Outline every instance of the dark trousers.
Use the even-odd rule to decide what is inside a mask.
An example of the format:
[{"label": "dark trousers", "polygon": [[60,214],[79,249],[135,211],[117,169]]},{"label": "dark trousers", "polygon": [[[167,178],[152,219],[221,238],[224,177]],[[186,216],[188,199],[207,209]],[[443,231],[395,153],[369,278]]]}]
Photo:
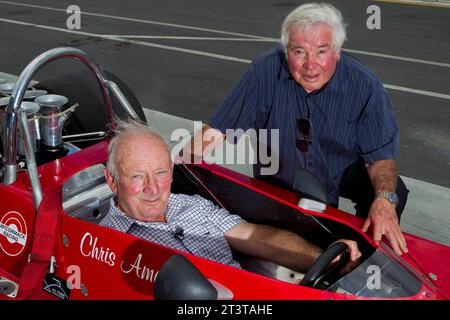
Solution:
[{"label": "dark trousers", "polygon": [[[375,197],[375,192],[370,180],[367,170],[363,161],[359,161],[346,169],[341,181],[339,196],[345,198],[350,199],[355,205],[356,215],[363,218],[367,217],[371,205]],[[399,203],[396,207],[396,211],[399,221],[407,201],[409,191],[400,177],[398,177],[397,184],[396,193],[399,199]]]}]

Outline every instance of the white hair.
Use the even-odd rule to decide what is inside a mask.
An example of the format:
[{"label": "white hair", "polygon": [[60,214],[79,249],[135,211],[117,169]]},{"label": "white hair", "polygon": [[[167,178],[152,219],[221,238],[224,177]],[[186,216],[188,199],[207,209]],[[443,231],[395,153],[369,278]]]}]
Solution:
[{"label": "white hair", "polygon": [[127,137],[132,136],[140,136],[144,135],[159,139],[163,142],[166,148],[169,155],[170,166],[172,163],[170,156],[170,151],[168,145],[162,136],[158,133],[145,124],[131,119],[123,120],[115,119],[116,127],[111,130],[115,133],[115,135],[110,142],[108,146],[108,159],[106,165],[108,170],[111,174],[118,182],[119,176],[116,164],[117,150],[119,145],[121,141]]},{"label": "white hair", "polygon": [[329,25],[332,29],[333,41],[333,50],[337,53],[339,53],[343,44],[346,39],[346,34],[345,25],[343,21],[342,15],[339,10],[330,4],[322,3],[307,3],[299,6],[290,13],[288,14],[283,23],[281,33],[281,42],[285,53],[287,53],[287,48],[289,41],[290,34],[294,28],[299,28],[304,31],[305,31],[322,23]]}]

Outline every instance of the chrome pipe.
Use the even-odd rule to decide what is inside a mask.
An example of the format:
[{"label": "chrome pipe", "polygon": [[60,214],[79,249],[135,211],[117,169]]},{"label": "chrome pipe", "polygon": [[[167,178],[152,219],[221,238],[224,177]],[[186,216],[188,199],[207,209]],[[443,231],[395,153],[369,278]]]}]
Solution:
[{"label": "chrome pipe", "polygon": [[19,111],[19,117],[21,121],[21,125],[23,144],[25,151],[25,155],[31,184],[32,188],[33,199],[37,209],[43,197],[40,184],[37,166],[35,158],[33,145],[34,141],[32,141],[31,134],[29,129],[28,120],[26,112],[22,108]]},{"label": "chrome pipe", "polygon": [[130,104],[120,89],[117,85],[117,84],[112,81],[108,80],[106,83],[107,87],[110,89],[113,94],[117,99],[124,109],[133,120],[140,121],[139,117]]},{"label": "chrome pipe", "polygon": [[107,132],[105,131],[96,131],[98,132],[93,132],[78,134],[68,135],[62,136],[63,141],[65,139],[81,138],[90,137],[95,137],[102,138],[106,136]]},{"label": "chrome pipe", "polygon": [[[21,73],[11,94],[7,109],[6,131],[5,152],[5,175],[4,184],[7,185],[14,183],[16,180],[17,151],[16,147],[17,117],[17,112],[23,99],[26,90],[36,72],[49,62],[62,58],[74,58],[84,63],[94,74],[100,87],[107,110],[109,120],[112,121],[112,103],[110,95],[105,83],[107,80],[104,74],[93,61],[89,58],[85,52],[79,49],[70,47],[59,47],[47,51],[41,54],[31,61]],[[33,193],[37,193],[43,195],[39,185],[34,182],[38,180],[38,176],[31,177],[33,173],[30,171],[30,178],[33,189],[38,188]],[[36,211],[40,203],[39,200],[36,204]],[[29,156],[34,158],[34,154]],[[40,199],[35,197],[35,201]]]}]

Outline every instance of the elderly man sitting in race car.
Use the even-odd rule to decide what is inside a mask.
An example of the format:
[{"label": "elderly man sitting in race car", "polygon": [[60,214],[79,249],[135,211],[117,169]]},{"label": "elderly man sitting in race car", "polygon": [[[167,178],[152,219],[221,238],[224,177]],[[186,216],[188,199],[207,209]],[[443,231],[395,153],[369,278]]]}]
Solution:
[{"label": "elderly man sitting in race car", "polygon": [[[101,225],[131,234],[145,239],[208,259],[240,268],[239,263],[233,259],[232,249],[253,256],[299,271],[306,271],[321,254],[321,249],[292,232],[270,226],[250,223],[207,200],[197,195],[174,194],[170,192],[173,166],[168,146],[161,136],[145,125],[130,120],[119,123],[115,136],[109,144],[107,168],[104,170],[108,185],[116,195],[111,200],[110,212],[102,221]],[[347,244],[350,251],[350,260],[344,270],[350,270],[361,255],[356,242],[349,240],[337,240]]]}]

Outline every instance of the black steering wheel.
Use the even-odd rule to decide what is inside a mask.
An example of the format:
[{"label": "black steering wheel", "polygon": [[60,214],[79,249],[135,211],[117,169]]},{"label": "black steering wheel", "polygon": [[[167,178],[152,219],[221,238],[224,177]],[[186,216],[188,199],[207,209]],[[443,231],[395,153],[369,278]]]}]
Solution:
[{"label": "black steering wheel", "polygon": [[[349,261],[350,256],[349,253],[349,247],[343,242],[336,242],[329,247],[319,256],[310,269],[309,269],[300,283],[300,285],[314,288],[318,286],[324,279],[328,277],[335,272],[342,269]],[[341,255],[340,259],[336,265],[332,269],[326,270],[329,265],[338,255]]]}]

